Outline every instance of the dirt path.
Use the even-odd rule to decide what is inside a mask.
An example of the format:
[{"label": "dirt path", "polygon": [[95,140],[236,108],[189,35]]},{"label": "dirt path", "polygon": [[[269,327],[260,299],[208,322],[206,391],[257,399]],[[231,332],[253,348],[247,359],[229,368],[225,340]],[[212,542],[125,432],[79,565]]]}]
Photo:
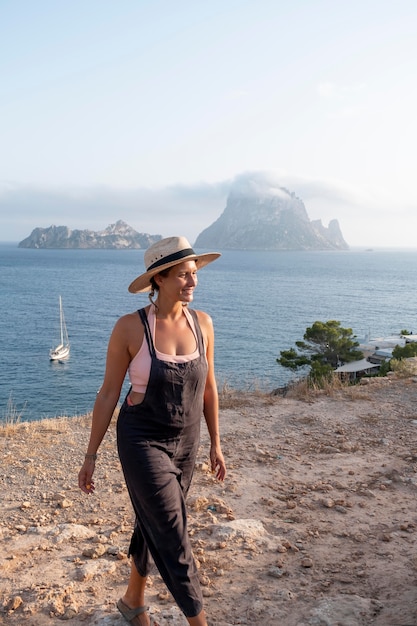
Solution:
[{"label": "dirt path", "polygon": [[[417,617],[417,380],[377,379],[371,384],[305,399],[244,394],[229,398],[230,408],[221,408],[223,446],[230,470],[225,485],[216,484],[207,467],[207,437],[204,431],[195,477],[188,502],[194,551],[199,564],[210,626],[250,625],[277,626],[416,626]],[[83,624],[121,626],[125,623],[115,609],[115,602],[123,592],[130,567],[126,556],[133,520],[116,452],[114,425],[101,446],[96,474],[96,495],[87,498],[76,488],[76,478],[88,437],[89,418],[67,418],[4,427],[0,432],[2,452],[0,546],[1,619],[5,624],[43,626],[67,619],[72,625]],[[150,578],[147,601],[160,626],[186,625],[156,571]]]}]

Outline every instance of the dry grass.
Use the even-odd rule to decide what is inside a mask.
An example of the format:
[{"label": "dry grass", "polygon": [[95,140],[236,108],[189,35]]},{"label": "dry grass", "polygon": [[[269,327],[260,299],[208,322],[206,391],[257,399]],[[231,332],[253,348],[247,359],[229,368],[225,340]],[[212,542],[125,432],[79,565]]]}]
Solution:
[{"label": "dry grass", "polygon": [[369,389],[367,387],[360,385],[347,385],[344,390],[344,394],[347,400],[353,401],[370,399]]},{"label": "dry grass", "polygon": [[[338,376],[334,376],[331,380],[325,381],[319,386],[307,378],[302,379],[290,384],[282,395],[289,398],[309,403],[322,396],[335,397],[342,393],[346,399],[353,401],[369,397],[369,391],[366,387],[359,384],[353,384],[343,381]],[[373,379],[377,382],[383,379]]]},{"label": "dry grass", "polygon": [[20,411],[17,408],[14,402],[12,395],[10,395],[7,403],[6,408],[1,420],[0,425],[0,436],[8,436],[14,434],[18,425],[20,424],[22,415],[25,407]]},{"label": "dry grass", "polygon": [[219,403],[220,409],[233,409],[241,407],[247,405],[247,400],[246,395],[239,390],[231,387],[226,381],[219,390]]},{"label": "dry grass", "polygon": [[[322,396],[332,397],[342,393],[346,399],[351,401],[363,400],[369,397],[369,389],[365,386],[359,384],[353,385],[342,381],[335,375],[331,381],[326,381],[323,386],[319,387],[306,378],[300,379],[291,383],[285,388],[272,391],[265,391],[255,380],[252,384],[250,389],[243,390],[232,387],[227,381],[219,388],[219,405],[221,410],[228,410],[239,409],[249,405],[254,402],[264,405],[272,405],[279,401],[279,397],[284,397],[309,403]],[[81,416],[46,418],[31,422],[21,421],[23,410],[19,412],[10,396],[3,418],[0,422],[0,437],[9,437],[19,433],[25,433],[34,442],[45,439],[45,433],[53,440],[56,436],[60,436],[70,433],[75,423],[82,429],[91,425],[91,412]],[[406,378],[417,374],[417,362],[402,360],[394,363],[395,378]],[[120,407],[118,406],[114,413],[111,428],[115,428]],[[379,378],[370,379],[375,384],[384,380]]]},{"label": "dry grass", "polygon": [[390,364],[391,370],[395,373],[397,377],[402,378],[406,378],[417,375],[417,358],[411,358],[409,359],[391,359]]},{"label": "dry grass", "polygon": [[[64,435],[69,435],[72,431],[72,425],[78,421],[81,426],[86,424],[90,419],[90,414],[78,417],[66,417],[66,416],[30,421],[21,421],[21,414],[14,416],[14,414],[8,414],[12,416],[0,423],[0,437],[9,437],[18,435],[25,436],[26,440],[32,443],[37,443],[42,442],[42,446],[60,439]],[[68,443],[72,442],[68,439]]]},{"label": "dry grass", "polygon": [[226,382],[219,389],[219,406],[220,410],[233,409],[238,409],[242,407],[249,406],[254,403],[259,404],[263,406],[268,405],[272,405],[276,403],[278,394],[264,389],[264,387],[255,380],[247,389],[238,389],[231,386]]},{"label": "dry grass", "polygon": [[341,381],[338,376],[333,376],[331,380],[325,380],[319,385],[306,378],[301,379],[289,385],[285,395],[290,398],[302,401],[309,402],[320,396],[332,396],[339,392],[348,388],[349,384]]}]

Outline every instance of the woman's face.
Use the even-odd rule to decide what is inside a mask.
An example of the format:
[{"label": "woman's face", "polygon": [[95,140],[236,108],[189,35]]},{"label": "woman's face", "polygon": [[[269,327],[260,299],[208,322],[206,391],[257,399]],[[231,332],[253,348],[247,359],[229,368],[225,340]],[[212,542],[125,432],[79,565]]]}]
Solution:
[{"label": "woman's face", "polygon": [[158,278],[159,290],[165,295],[175,300],[187,303],[192,302],[194,289],[197,285],[197,267],[196,263],[193,259],[192,261],[186,261],[171,268],[166,276],[159,275]]}]

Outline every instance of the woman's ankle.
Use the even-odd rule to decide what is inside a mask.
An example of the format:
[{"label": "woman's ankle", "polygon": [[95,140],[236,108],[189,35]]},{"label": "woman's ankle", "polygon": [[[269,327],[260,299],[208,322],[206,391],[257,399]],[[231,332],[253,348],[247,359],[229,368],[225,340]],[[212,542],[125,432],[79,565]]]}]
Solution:
[{"label": "woman's ankle", "polygon": [[134,594],[129,594],[131,593],[127,592],[121,598],[124,603],[125,604],[131,609],[133,609],[141,607],[145,605],[144,598],[138,596]]},{"label": "woman's ankle", "polygon": [[188,623],[192,626],[208,626],[207,622],[206,617],[205,611],[203,609],[196,617],[192,618],[187,618]]}]

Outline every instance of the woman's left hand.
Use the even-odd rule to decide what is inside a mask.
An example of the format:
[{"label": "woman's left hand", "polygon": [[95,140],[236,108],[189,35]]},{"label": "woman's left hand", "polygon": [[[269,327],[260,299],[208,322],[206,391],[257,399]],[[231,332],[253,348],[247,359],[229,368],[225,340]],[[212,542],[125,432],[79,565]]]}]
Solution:
[{"label": "woman's left hand", "polygon": [[88,460],[86,459],[83,464],[80,470],[78,477],[78,483],[79,487],[84,493],[89,494],[94,493],[95,486],[94,485],[94,481],[92,477],[94,472],[95,466],[95,462],[92,460]]},{"label": "woman's left hand", "polygon": [[210,449],[210,457],[211,469],[215,476],[217,480],[222,481],[225,479],[226,473],[226,466],[224,458],[220,446],[212,445]]}]

